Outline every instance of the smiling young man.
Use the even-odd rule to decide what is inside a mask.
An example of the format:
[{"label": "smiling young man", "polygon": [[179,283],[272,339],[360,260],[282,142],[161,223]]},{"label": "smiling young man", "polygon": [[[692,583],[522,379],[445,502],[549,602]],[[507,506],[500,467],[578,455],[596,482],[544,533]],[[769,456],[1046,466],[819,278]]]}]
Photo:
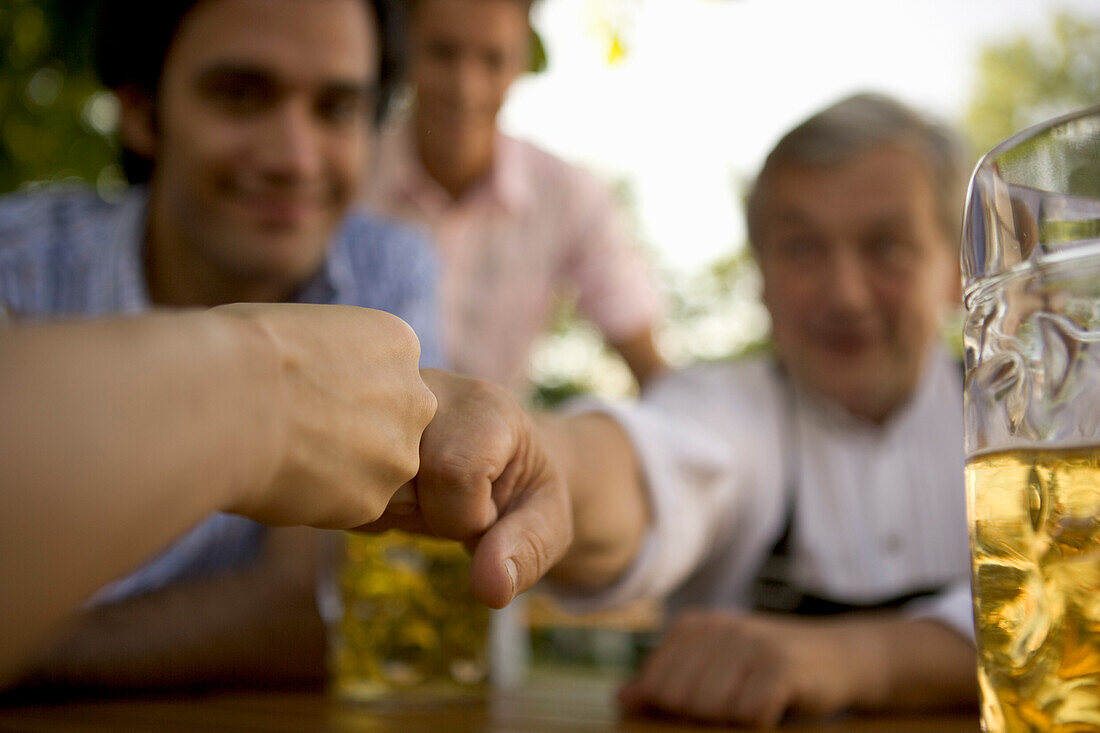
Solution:
[{"label": "smiling young man", "polygon": [[976,693],[963,470],[962,371],[938,341],[943,318],[959,302],[958,238],[967,168],[954,137],[894,101],[863,94],[829,107],[786,135],[769,156],[749,200],[749,230],[772,322],[773,354],[675,372],[659,380],[637,405],[609,406],[566,418],[543,417],[573,488],[577,537],[601,537],[607,564],[576,584],[604,588],[594,599],[607,605],[649,594],[669,594],[672,609],[683,612],[622,697],[627,706],[743,725],[774,725],[787,713],[829,714],[850,708],[924,707],[975,702]]},{"label": "smiling young man", "polygon": [[[236,302],[295,302],[352,305],[393,313],[411,325],[420,341],[422,366],[439,366],[433,255],[424,241],[410,231],[348,209],[366,169],[374,135],[396,79],[404,36],[393,31],[395,4],[380,0],[105,0],[99,29],[97,62],[102,79],[120,99],[119,135],[125,168],[135,184],[120,203],[108,203],[87,192],[50,192],[11,196],[0,202],[0,301],[19,320],[31,321],[137,312],[163,307],[204,307]],[[125,686],[224,679],[318,677],[323,638],[311,599],[311,537],[292,530],[266,530],[236,515],[218,514],[197,526],[149,563],[101,590],[71,640],[38,670],[47,679]],[[270,657],[256,659],[257,638],[267,639]],[[380,359],[391,347],[377,344]]]},{"label": "smiling young man", "polygon": [[413,0],[409,3],[410,81],[416,96],[408,120],[382,139],[377,166],[368,181],[365,200],[373,208],[430,229],[439,254],[448,362],[456,371],[488,379],[517,390],[526,389],[528,360],[534,341],[548,325],[556,295],[575,291],[580,313],[594,324],[624,359],[641,384],[665,369],[653,341],[660,303],[650,275],[629,237],[609,192],[590,175],[529,144],[499,132],[497,119],[510,87],[530,65],[530,0]]}]

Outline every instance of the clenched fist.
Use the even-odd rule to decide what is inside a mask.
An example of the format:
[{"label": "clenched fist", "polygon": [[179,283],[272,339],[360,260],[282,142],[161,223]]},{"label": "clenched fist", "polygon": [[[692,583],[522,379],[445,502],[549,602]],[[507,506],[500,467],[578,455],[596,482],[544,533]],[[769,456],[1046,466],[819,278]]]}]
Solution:
[{"label": "clenched fist", "polygon": [[376,310],[343,306],[289,304],[285,305],[231,305],[210,311],[239,319],[263,336],[275,355],[269,395],[273,452],[269,482],[232,509],[267,524],[301,524],[329,528],[349,528],[368,523],[381,515],[394,492],[418,472],[420,436],[436,412],[436,398],[424,383],[418,369],[419,343],[411,328],[395,316]]},{"label": "clenched fist", "polygon": [[423,370],[423,379],[439,400],[436,416],[425,430],[420,445],[420,470],[415,480],[401,493],[407,494],[367,530],[375,531],[396,527],[465,542],[472,551],[471,579],[476,596],[488,605],[499,609],[532,585],[563,557],[573,538],[573,528],[570,498],[564,480],[549,458],[529,417],[506,390],[484,381],[460,377],[437,370]]}]

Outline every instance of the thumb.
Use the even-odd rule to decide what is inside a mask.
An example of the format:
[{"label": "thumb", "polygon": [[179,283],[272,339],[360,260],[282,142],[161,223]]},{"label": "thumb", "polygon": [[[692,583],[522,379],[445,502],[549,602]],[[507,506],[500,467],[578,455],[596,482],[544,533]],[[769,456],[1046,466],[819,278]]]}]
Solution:
[{"label": "thumb", "polygon": [[475,595],[484,603],[493,608],[503,608],[517,595],[527,590],[564,556],[572,541],[573,531],[571,507],[564,485],[556,476],[548,476],[541,484],[513,500],[507,511],[494,526],[481,537],[474,549],[471,566],[471,581]]}]

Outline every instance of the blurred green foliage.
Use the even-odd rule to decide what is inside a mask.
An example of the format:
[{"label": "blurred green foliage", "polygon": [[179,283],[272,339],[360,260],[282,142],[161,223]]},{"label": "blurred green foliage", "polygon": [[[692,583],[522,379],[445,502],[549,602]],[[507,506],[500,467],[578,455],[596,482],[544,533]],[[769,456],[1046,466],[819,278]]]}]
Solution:
[{"label": "blurred green foliage", "polygon": [[0,0],[0,189],[0,193],[43,182],[81,181],[96,184],[105,195],[122,185],[112,137],[117,112],[113,97],[100,88],[90,68],[90,37],[93,3],[68,0]]},{"label": "blurred green foliage", "polygon": [[1100,17],[1084,18],[1061,12],[1054,15],[1045,32],[1032,32],[992,44],[982,50],[977,60],[976,87],[966,116],[966,126],[976,150],[983,153],[1002,140],[1030,125],[1072,110],[1100,103]]},{"label": "blurred green foliage", "polygon": [[548,61],[546,49],[541,37],[535,29],[531,27],[529,40],[530,52],[530,58],[528,64],[528,73],[539,73],[545,71],[548,65]]}]

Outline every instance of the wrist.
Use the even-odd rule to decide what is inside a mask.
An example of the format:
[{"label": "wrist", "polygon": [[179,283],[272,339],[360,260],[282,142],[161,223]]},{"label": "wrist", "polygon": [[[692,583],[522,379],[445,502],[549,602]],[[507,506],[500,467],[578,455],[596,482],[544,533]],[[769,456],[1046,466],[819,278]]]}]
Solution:
[{"label": "wrist", "polygon": [[581,592],[599,591],[613,585],[632,564],[636,558],[649,525],[648,501],[643,495],[631,445],[619,425],[603,413],[585,413],[563,416],[543,413],[535,415],[536,433],[556,470],[565,482],[572,506],[574,525],[574,540],[565,558],[550,571],[555,581]]},{"label": "wrist", "polygon": [[566,483],[575,508],[585,497],[577,496],[577,482],[573,480],[574,466],[571,457],[575,451],[570,444],[572,438],[570,434],[570,418],[543,412],[531,414],[535,436],[543,447],[558,473]]},{"label": "wrist", "polygon": [[247,514],[262,498],[277,476],[285,450],[287,427],[283,379],[283,350],[276,332],[263,316],[261,308],[245,305],[216,307],[202,316],[209,316],[208,327],[217,348],[224,349],[228,364],[221,371],[229,404],[233,404],[237,419],[236,434],[227,437],[235,444],[235,470],[223,509]]},{"label": "wrist", "polygon": [[852,671],[852,698],[855,707],[872,710],[888,706],[895,683],[894,671],[888,644],[888,633],[881,622],[865,619],[851,622],[840,622],[838,629],[845,662]]}]

